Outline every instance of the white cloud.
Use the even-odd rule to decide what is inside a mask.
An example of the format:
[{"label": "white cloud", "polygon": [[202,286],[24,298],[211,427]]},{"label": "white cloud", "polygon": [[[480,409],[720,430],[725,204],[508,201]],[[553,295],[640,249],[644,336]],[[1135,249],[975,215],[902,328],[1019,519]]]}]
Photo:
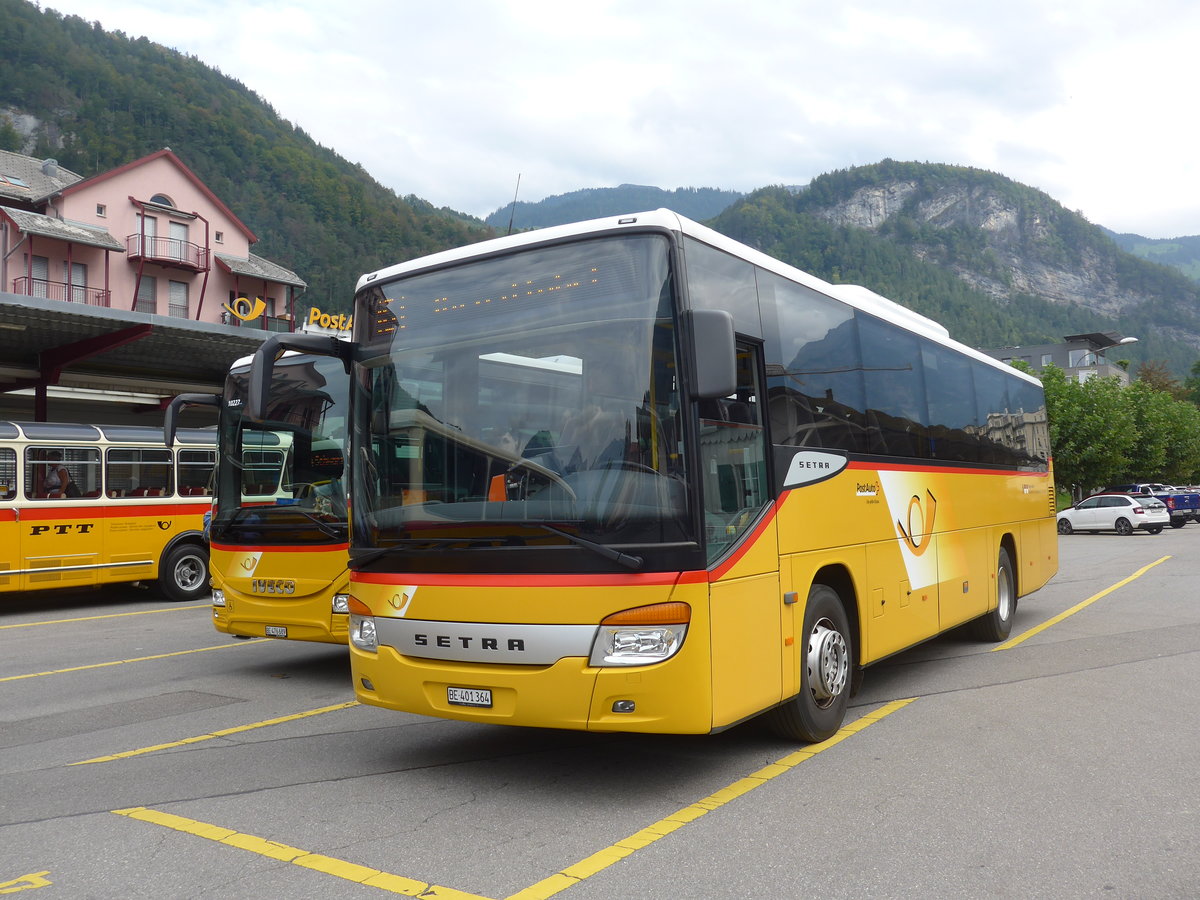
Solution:
[{"label": "white cloud", "polygon": [[1134,6],[1114,0],[1015,0],[966,4],[956,0],[862,0],[835,7],[809,0],[784,5],[684,0],[598,0],[585,6],[538,0],[347,1],[337,7],[311,0],[221,0],[175,14],[149,0],[45,0],[56,9],[179,49],[244,82],[286,118],[396,191],[481,216],[509,202],[519,172],[523,199],[624,182],[750,190],[767,184],[802,183],[823,172],[889,157],[979,166],[1041,189],[1098,224],[1157,237],[1200,233],[1200,200],[1189,92],[1191,47],[1200,23],[1200,6],[1173,0],[1153,0]]}]

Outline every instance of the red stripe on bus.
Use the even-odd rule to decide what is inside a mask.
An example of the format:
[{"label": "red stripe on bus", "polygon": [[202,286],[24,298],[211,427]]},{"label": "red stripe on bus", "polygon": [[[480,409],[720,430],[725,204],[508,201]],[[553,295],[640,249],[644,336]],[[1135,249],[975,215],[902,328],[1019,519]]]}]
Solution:
[{"label": "red stripe on bus", "polygon": [[700,572],[671,572],[636,574],[581,574],[577,575],[479,574],[386,573],[351,573],[351,583],[416,586],[503,587],[627,587],[669,585],[688,583],[700,583],[708,581],[708,573]]},{"label": "red stripe on bus", "polygon": [[161,518],[179,516],[202,516],[208,504],[184,504],[113,505],[99,505],[91,504],[43,506],[25,506],[21,508],[21,521],[54,520],[88,518],[133,518],[150,517]]},{"label": "red stripe on bus", "polygon": [[349,547],[348,543],[334,544],[307,545],[303,546],[295,545],[231,545],[212,543],[211,548],[222,552],[237,553],[269,552],[276,553],[310,553],[339,551],[348,553]]},{"label": "red stripe on bus", "polygon": [[[1003,469],[985,466],[952,466],[921,464],[887,463],[864,461],[849,461],[846,470],[870,471],[926,472],[932,474],[962,474],[1030,477],[1049,477],[1049,471],[1034,471]],[[805,485],[798,485],[784,490],[790,491]]]}]

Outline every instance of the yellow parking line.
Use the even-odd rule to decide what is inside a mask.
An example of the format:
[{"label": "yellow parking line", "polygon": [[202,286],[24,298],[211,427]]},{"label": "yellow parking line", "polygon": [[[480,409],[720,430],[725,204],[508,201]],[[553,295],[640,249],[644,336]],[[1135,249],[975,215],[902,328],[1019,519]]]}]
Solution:
[{"label": "yellow parking line", "polygon": [[386,873],[379,870],[318,854],[252,835],[143,807],[112,810],[116,814],[198,836],[270,858],[308,868],[349,881],[412,897],[435,897],[442,900],[487,900],[479,896]]},{"label": "yellow parking line", "polygon": [[[505,900],[544,900],[597,873],[646,846],[742,796],[913,702],[915,697],[891,702],[845,726],[827,740],[790,753],[775,762],[668,816],[632,835],[537,883],[510,896]],[[482,896],[423,882],[304,850],[249,834],[144,807],[112,810],[116,814],[194,835],[271,858],[393,893],[432,900],[489,900]]]},{"label": "yellow parking line", "polygon": [[509,896],[506,900],[544,900],[574,885],[710,812],[751,791],[909,704],[917,698],[908,698],[891,702],[872,713],[866,714],[838,731],[833,737],[790,754],[715,793],[680,810],[530,887]]},{"label": "yellow parking line", "polygon": [[0,625],[0,630],[49,625],[81,622],[122,617],[184,610],[205,609],[210,608],[210,604],[201,604],[199,605],[177,606],[166,608],[81,617],[51,620],[4,625]]},{"label": "yellow parking line", "polygon": [[242,645],[266,642],[274,639],[264,638],[260,638],[215,646],[128,659],[86,665],[55,670],[4,677],[0,677],[0,683],[36,677],[82,671],[125,664],[163,659],[196,653],[225,649]]},{"label": "yellow parking line", "polygon": [[119,760],[158,751],[197,743],[216,738],[223,737],[256,729],[298,720],[359,705],[356,700],[248,724],[237,726],[179,740],[67,764],[73,766]]},{"label": "yellow parking line", "polygon": [[1172,558],[1169,554],[1141,568],[1131,575],[1041,624],[999,645],[992,647],[991,651],[1005,650],[1015,646],[1069,617],[1109,594],[1141,577],[1152,568]]}]

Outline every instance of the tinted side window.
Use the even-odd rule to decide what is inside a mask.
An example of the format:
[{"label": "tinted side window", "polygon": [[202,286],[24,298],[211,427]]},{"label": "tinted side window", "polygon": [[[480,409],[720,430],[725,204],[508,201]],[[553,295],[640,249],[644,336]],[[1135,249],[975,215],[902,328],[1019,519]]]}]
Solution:
[{"label": "tinted side window", "polygon": [[768,398],[773,442],[778,444],[869,452],[870,445],[866,421],[862,363],[854,309],[810,289],[760,270],[759,282],[763,305],[770,304],[778,325],[765,336],[767,357],[773,364],[768,367]]},{"label": "tinted side window", "polygon": [[874,452],[897,456],[927,458],[929,454],[928,417],[922,361],[918,338],[913,334],[868,315],[859,314],[859,329],[863,358],[868,422],[872,427],[872,448]]}]

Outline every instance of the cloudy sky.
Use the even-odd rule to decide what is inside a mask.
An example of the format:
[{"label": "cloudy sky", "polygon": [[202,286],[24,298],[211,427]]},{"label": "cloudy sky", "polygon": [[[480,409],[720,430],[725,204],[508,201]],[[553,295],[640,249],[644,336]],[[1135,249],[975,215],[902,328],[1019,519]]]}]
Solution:
[{"label": "cloudy sky", "polygon": [[534,0],[216,0],[181,5],[149,0],[43,0],[41,5],[178,49],[243,82],[286,118],[396,191],[481,217],[510,202],[520,176],[520,199],[530,201],[573,190],[626,183],[750,190],[770,184],[802,184],[824,172],[889,158],[978,166],[1040,189],[1098,225],[1153,237],[1200,234],[1200,188],[1195,55],[1200,36],[1200,4],[1190,0],[895,0],[820,0],[590,0],[586,3]]}]

